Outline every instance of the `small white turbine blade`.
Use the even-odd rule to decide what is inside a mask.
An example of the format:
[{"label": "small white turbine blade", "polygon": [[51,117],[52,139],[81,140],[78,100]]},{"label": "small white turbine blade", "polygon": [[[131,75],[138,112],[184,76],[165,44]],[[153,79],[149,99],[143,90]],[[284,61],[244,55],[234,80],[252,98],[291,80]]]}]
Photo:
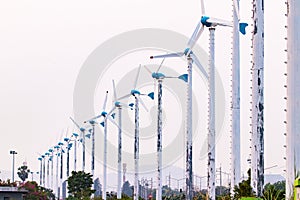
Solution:
[{"label": "small white turbine blade", "polygon": [[239,5],[238,1],[240,0],[233,0],[234,10],[237,15],[238,19],[239,22],[240,20],[239,6]]},{"label": "small white turbine blade", "polygon": [[207,18],[207,22],[210,23],[212,23],[213,26],[219,25],[220,26],[226,26],[231,27],[233,26],[232,22],[216,18],[211,17],[210,16],[208,20]]},{"label": "small white turbine blade", "polygon": [[116,101],[117,97],[116,89],[114,80],[112,80],[113,86],[114,97],[114,101]]},{"label": "small white turbine blade", "polygon": [[196,27],[194,31],[187,44],[188,48],[190,48],[191,44],[194,43],[195,39],[196,36],[199,30],[201,25],[201,21],[200,20]]},{"label": "small white turbine blade", "polygon": [[188,45],[188,46],[190,49],[188,53],[189,54],[192,49],[193,48],[200,37],[204,30],[204,25],[201,23],[200,22],[201,27],[193,39],[191,37],[191,41]]},{"label": "small white turbine blade", "polygon": [[201,9],[202,15],[205,15],[205,11],[204,0],[201,0]]},{"label": "small white turbine blade", "polygon": [[165,58],[164,57],[161,63],[156,72],[157,74],[158,72],[162,66],[164,62]]},{"label": "small white turbine blade", "polygon": [[104,102],[102,109],[102,111],[105,111],[106,107],[107,100],[108,96],[108,91],[106,91],[106,94]]},{"label": "small white turbine blade", "polygon": [[144,66],[145,68],[150,75],[152,75],[152,73],[150,69],[145,65]]},{"label": "small white turbine blade", "polygon": [[96,116],[88,120],[87,120],[83,122],[86,123],[93,120],[100,118],[102,115],[97,115],[99,116]]},{"label": "small white turbine blade", "polygon": [[208,75],[206,71],[203,67],[195,54],[190,54],[190,56],[193,60],[196,65],[205,77],[206,78],[208,79]]},{"label": "small white turbine blade", "polygon": [[182,52],[176,52],[178,53],[173,53],[161,55],[155,56],[151,56],[150,59],[158,58],[162,58],[175,57],[181,57],[185,54]]},{"label": "small white turbine blade", "polygon": [[128,94],[124,96],[117,99],[117,100],[121,100],[127,98],[131,96],[131,94]]},{"label": "small white turbine blade", "polygon": [[139,103],[143,106],[146,111],[149,112],[149,111],[142,99],[141,100],[140,96],[136,96],[136,98],[138,98]]},{"label": "small white turbine blade", "polygon": [[138,70],[134,84],[134,87],[132,88],[136,89],[139,76],[141,68],[141,66],[140,64]]}]

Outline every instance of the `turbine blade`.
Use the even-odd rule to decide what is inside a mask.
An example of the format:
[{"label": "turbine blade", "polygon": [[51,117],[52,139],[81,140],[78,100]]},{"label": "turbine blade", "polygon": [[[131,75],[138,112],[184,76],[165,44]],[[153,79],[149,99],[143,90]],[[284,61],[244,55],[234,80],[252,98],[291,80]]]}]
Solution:
[{"label": "turbine blade", "polygon": [[158,58],[162,58],[175,57],[181,57],[185,54],[182,52],[176,52],[178,53],[173,53],[161,55],[155,56],[151,56],[150,59]]},{"label": "turbine blade", "polygon": [[239,22],[240,19],[239,9],[239,5],[238,1],[240,0],[233,0],[234,10],[237,16]]},{"label": "turbine blade", "polygon": [[209,17],[206,21],[206,22],[211,23],[214,25],[225,26],[231,27],[233,26],[232,22],[216,18]]},{"label": "turbine blade", "polygon": [[138,98],[139,103],[143,106],[146,111],[149,112],[149,111],[146,106],[142,99],[141,100],[140,96],[136,96],[136,98]]},{"label": "turbine blade", "polygon": [[201,9],[202,15],[205,15],[205,11],[204,0],[201,0]]},{"label": "turbine blade", "polygon": [[114,80],[112,80],[113,86],[114,97],[114,101],[116,101],[117,97],[116,89]]},{"label": "turbine blade", "polygon": [[188,55],[192,49],[193,48],[200,37],[204,30],[204,25],[201,23],[200,22],[201,27],[193,39],[191,37],[191,41],[188,45],[189,51],[187,54]]},{"label": "turbine blade", "polygon": [[144,66],[146,70],[147,70],[150,75],[152,75],[152,73],[150,69],[145,65]]},{"label": "turbine blade", "polygon": [[157,74],[158,72],[162,66],[164,62],[165,58],[164,57],[161,63],[156,72]]},{"label": "turbine blade", "polygon": [[117,100],[121,100],[127,98],[131,96],[131,94],[128,94],[124,96],[117,99]]},{"label": "turbine blade", "polygon": [[201,21],[199,21],[194,31],[187,44],[188,48],[190,48],[191,44],[194,43],[195,39],[196,36],[199,31],[201,25]]},{"label": "turbine blade", "polygon": [[70,119],[75,125],[79,130],[80,128],[80,127],[75,120],[71,117],[69,117]]},{"label": "turbine blade", "polygon": [[103,115],[99,115],[97,116],[96,116],[88,120],[84,121],[84,123],[86,123],[99,118]]},{"label": "turbine blade", "polygon": [[190,56],[193,60],[196,65],[205,77],[206,78],[208,79],[208,75],[206,71],[203,67],[195,54],[190,54]]},{"label": "turbine blade", "polygon": [[106,91],[106,94],[104,102],[102,109],[102,111],[105,111],[106,107],[107,100],[108,96],[108,91]]},{"label": "turbine blade", "polygon": [[138,70],[134,84],[134,87],[132,88],[136,89],[139,76],[141,68],[141,66],[140,64]]}]

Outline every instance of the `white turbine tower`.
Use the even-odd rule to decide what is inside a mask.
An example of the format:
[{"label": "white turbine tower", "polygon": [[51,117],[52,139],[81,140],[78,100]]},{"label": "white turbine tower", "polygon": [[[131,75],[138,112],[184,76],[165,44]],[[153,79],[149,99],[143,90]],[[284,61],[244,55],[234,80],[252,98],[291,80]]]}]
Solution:
[{"label": "white turbine tower", "polygon": [[[140,95],[147,95],[145,94],[140,94],[142,93],[138,90],[137,89],[137,83],[139,75],[141,68],[141,64],[138,69],[137,75],[135,80],[133,88],[130,92],[130,93],[118,99],[119,100],[133,96],[135,99],[135,132],[134,151],[134,162],[135,169],[134,182],[134,191],[133,198],[134,200],[138,200],[139,198],[139,102],[143,106],[146,111],[148,111],[144,103],[140,97]],[[148,94],[148,95],[152,100],[153,98],[154,93],[153,92]]]},{"label": "white turbine tower", "polygon": [[105,200],[106,200],[106,193],[107,187],[106,189],[107,175],[107,118],[115,124],[115,122],[110,118],[110,114],[113,112],[111,110],[108,114],[105,110],[106,110],[107,99],[108,97],[108,91],[106,91],[106,94],[101,114],[97,116],[90,119],[91,120],[84,121],[84,123],[89,122],[92,124],[94,124],[94,120],[99,118],[103,117],[104,121],[100,123],[104,128],[104,146],[103,144],[104,150],[104,154],[103,171],[103,184],[102,199]]},{"label": "white turbine tower", "polygon": [[[215,53],[214,40],[214,34],[216,26],[222,26],[233,27],[233,23],[228,21],[223,20],[206,16],[205,15],[205,11],[204,4],[203,0],[201,0],[202,15],[203,15],[191,37],[184,52],[175,53],[158,56],[152,56],[149,58],[154,58],[177,57],[186,56],[188,63],[188,81],[189,85],[188,86],[187,125],[187,157],[186,170],[187,174],[186,183],[186,199],[191,200],[193,197],[193,189],[192,185],[193,181],[192,164],[192,62],[194,61],[204,75],[209,78],[209,117],[208,150],[208,190],[210,199],[215,199],[215,103],[215,69],[214,62],[215,58],[214,51]],[[203,31],[204,27],[208,27],[210,32],[210,47],[209,54],[210,52],[209,63],[209,77],[207,74],[194,54],[193,55],[192,49],[196,43]],[[243,34],[245,34],[246,23],[239,23],[239,31]]]},{"label": "white turbine tower", "polygon": [[239,31],[240,27],[239,23],[240,21],[239,6],[239,0],[233,0],[233,24],[232,47],[232,97],[231,103],[232,117],[231,121],[232,125],[231,136],[231,192],[233,195],[234,186],[240,182],[241,169],[240,152],[240,46]]},{"label": "white turbine tower", "polygon": [[[114,97],[113,103],[114,105],[111,111],[112,112],[116,109],[118,109],[118,125],[117,123],[118,131],[118,164],[117,187],[117,199],[121,199],[122,193],[122,108],[125,107],[129,107],[116,99],[118,99],[116,89],[114,80],[112,80],[113,85]],[[114,115],[113,113],[113,117],[114,119]]]},{"label": "white turbine tower", "polygon": [[51,148],[47,151],[52,155],[50,156],[51,160],[51,179],[50,183],[51,181],[50,187],[54,192],[53,188],[54,190],[53,179],[53,175],[54,165],[53,167],[54,163],[54,160],[53,162],[54,156],[54,152],[53,148]]},{"label": "white turbine tower", "polygon": [[293,188],[294,180],[299,177],[300,171],[300,148],[299,144],[300,138],[300,96],[300,81],[299,77],[300,65],[300,41],[299,37],[300,29],[300,1],[294,0],[287,0],[287,50],[288,54],[287,65],[287,135],[286,170],[286,199],[291,199],[293,195]]},{"label": "white turbine tower", "polygon": [[86,129],[82,127],[80,127],[76,121],[71,117],[70,118],[73,123],[74,123],[77,128],[81,133],[82,143],[82,171],[86,170],[85,169],[85,131]]},{"label": "white turbine tower", "polygon": [[264,53],[264,0],[253,0],[253,21],[252,44],[253,50],[252,73],[252,136],[251,143],[252,141],[251,150],[251,185],[254,191],[258,197],[262,197],[262,193],[264,182],[264,117]]},{"label": "white turbine tower", "polygon": [[151,72],[145,65],[145,67],[147,70],[151,75],[154,80],[158,82],[158,92],[157,94],[158,100],[157,123],[157,185],[156,196],[156,200],[162,200],[162,83],[165,78],[177,78],[182,80],[186,82],[188,81],[188,75],[186,74],[181,75],[177,77],[166,76],[162,73],[158,71],[161,69],[161,68],[164,61],[164,58],[163,60],[158,68],[155,72]]}]

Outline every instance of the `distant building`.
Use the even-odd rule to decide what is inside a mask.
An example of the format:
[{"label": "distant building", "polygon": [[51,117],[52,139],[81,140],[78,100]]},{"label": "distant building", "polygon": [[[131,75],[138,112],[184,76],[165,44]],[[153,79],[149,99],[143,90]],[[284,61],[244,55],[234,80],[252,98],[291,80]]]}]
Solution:
[{"label": "distant building", "polygon": [[0,187],[0,200],[23,200],[24,195],[28,193],[28,191],[23,189],[19,189],[18,187]]}]

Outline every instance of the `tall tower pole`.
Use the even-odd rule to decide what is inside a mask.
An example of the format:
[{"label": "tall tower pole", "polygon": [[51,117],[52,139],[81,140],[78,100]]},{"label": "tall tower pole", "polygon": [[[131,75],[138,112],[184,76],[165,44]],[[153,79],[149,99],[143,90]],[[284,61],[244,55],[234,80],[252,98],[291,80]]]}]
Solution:
[{"label": "tall tower pole", "polygon": [[104,119],[104,142],[103,140],[104,144],[104,154],[103,171],[103,186],[102,199],[105,200],[106,200],[107,194],[106,196],[107,184],[107,116],[105,116]]},{"label": "tall tower pole", "polygon": [[287,50],[288,54],[287,59],[287,132],[286,173],[286,199],[291,199],[293,196],[293,185],[295,178],[299,177],[300,167],[300,147],[299,143],[300,139],[300,81],[299,77],[300,73],[300,39],[299,35],[300,27],[300,2],[297,0],[287,0],[287,19],[288,23],[287,28]]},{"label": "tall tower pole", "polygon": [[118,121],[119,125],[118,130],[118,178],[117,195],[117,199],[121,199],[122,189],[122,176],[121,172],[122,168],[122,107],[118,107]]},{"label": "tall tower pole", "polygon": [[[240,180],[241,169],[240,158],[240,53],[239,30],[239,23],[238,14],[233,5],[233,25],[232,48],[232,89],[231,110],[232,114],[231,125],[232,123],[231,132],[231,188],[231,194],[233,194],[234,186],[238,184]],[[237,0],[237,7],[239,7],[239,0]]]},{"label": "tall tower pole", "polygon": [[187,133],[186,134],[187,139],[186,152],[186,199],[188,200],[192,200],[193,198],[193,179],[192,160],[192,62],[193,62],[191,58],[189,57],[187,58],[188,64],[188,77],[187,96],[187,122],[186,120],[187,125],[186,129]]},{"label": "tall tower pole", "polygon": [[264,117],[263,119],[264,113],[264,0],[253,0],[253,25],[252,40],[253,52],[252,75],[252,133],[251,160],[251,185],[254,191],[258,197],[262,197],[262,193],[264,182]]},{"label": "tall tower pole", "polygon": [[209,63],[209,112],[208,143],[208,190],[209,200],[215,200],[215,146],[215,43],[214,39],[215,33],[215,29],[216,28],[213,27],[209,28],[210,38],[210,45],[209,56],[210,54]]},{"label": "tall tower pole", "polygon": [[157,183],[156,200],[161,200],[162,198],[162,79],[158,79],[158,112],[157,131]]},{"label": "tall tower pole", "polygon": [[139,198],[139,102],[138,97],[135,97],[135,133],[134,150],[135,171],[134,176],[135,174],[134,183],[134,191],[133,195],[134,195],[133,199],[136,200],[140,199]]}]

